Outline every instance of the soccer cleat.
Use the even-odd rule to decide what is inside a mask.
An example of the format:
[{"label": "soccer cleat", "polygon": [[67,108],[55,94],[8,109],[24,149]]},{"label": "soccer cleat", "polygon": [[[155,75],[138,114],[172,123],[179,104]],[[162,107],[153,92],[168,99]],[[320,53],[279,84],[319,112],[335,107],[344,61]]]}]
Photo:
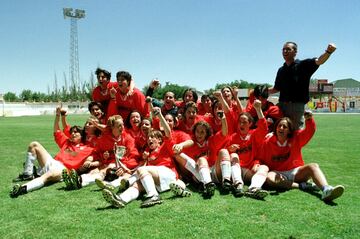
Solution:
[{"label": "soccer cleat", "polygon": [[228,179],[223,179],[222,186],[222,187],[225,192],[229,192],[232,188],[232,184],[230,180]]},{"label": "soccer cleat", "polygon": [[15,184],[13,187],[13,188],[10,192],[10,197],[13,198],[17,198],[19,196],[27,193],[27,189],[26,185]]},{"label": "soccer cleat", "polygon": [[64,184],[65,182],[66,188],[67,190],[71,190],[75,189],[74,185],[72,181],[69,173],[67,169],[63,169],[62,172],[62,177]]},{"label": "soccer cleat", "polygon": [[317,192],[321,190],[320,189],[315,183],[311,182],[303,182],[299,184],[299,189],[303,191],[313,192]]},{"label": "soccer cleat", "polygon": [[341,185],[336,185],[338,186],[332,187],[330,189],[323,191],[322,196],[322,200],[326,202],[330,202],[339,197],[343,194],[345,187]]},{"label": "soccer cleat", "polygon": [[122,179],[120,182],[119,190],[117,191],[122,192],[124,191],[130,187],[129,182],[127,179]]},{"label": "soccer cleat", "polygon": [[189,197],[193,194],[191,192],[183,188],[175,182],[171,182],[169,186],[171,191],[177,196],[185,197]]},{"label": "soccer cleat", "polygon": [[115,192],[115,187],[114,187],[111,185],[102,180],[98,179],[95,179],[95,182],[97,186],[101,189],[106,189],[112,192]]},{"label": "soccer cleat", "polygon": [[27,175],[29,174],[22,173],[20,174],[19,174],[17,178],[13,179],[13,182],[16,182],[27,181],[31,180],[35,178],[33,174]]},{"label": "soccer cleat", "polygon": [[70,178],[73,185],[73,189],[80,189],[82,186],[81,182],[81,178],[78,174],[75,169],[71,169],[70,172]]},{"label": "soccer cleat", "polygon": [[153,206],[157,204],[161,204],[163,201],[161,199],[160,195],[156,194],[157,195],[154,195],[150,197],[149,197],[142,203],[140,207],[143,208],[149,207]]},{"label": "soccer cleat", "polygon": [[126,203],[120,198],[115,194],[109,190],[105,189],[103,189],[102,192],[104,199],[113,206],[118,208],[122,208],[125,207]]},{"label": "soccer cleat", "polygon": [[215,183],[211,182],[204,184],[204,188],[203,195],[204,198],[208,198],[209,199],[214,195],[216,186]]},{"label": "soccer cleat", "polygon": [[255,199],[262,200],[267,196],[268,196],[268,192],[267,191],[260,188],[251,188],[244,194],[247,196]]},{"label": "soccer cleat", "polygon": [[233,185],[233,193],[235,197],[242,197],[244,194],[243,185],[242,183],[238,183],[235,185]]}]

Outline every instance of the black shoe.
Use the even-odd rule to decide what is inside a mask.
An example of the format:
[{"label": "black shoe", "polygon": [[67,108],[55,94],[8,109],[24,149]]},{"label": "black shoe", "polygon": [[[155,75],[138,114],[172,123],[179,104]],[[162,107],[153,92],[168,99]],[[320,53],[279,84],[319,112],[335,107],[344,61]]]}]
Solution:
[{"label": "black shoe", "polygon": [[208,183],[204,185],[203,197],[207,199],[209,199],[214,195],[216,186],[215,183],[211,182]]},{"label": "black shoe", "polygon": [[243,185],[241,183],[237,183],[237,184],[233,186],[233,193],[235,197],[242,197],[244,194]]},{"label": "black shoe", "polygon": [[13,187],[12,191],[10,191],[10,197],[15,198],[17,198],[19,196],[27,193],[27,189],[25,185],[15,184]]},{"label": "black shoe", "polygon": [[232,184],[230,180],[228,179],[224,179],[222,183],[222,188],[224,192],[229,192],[232,188]]},{"label": "black shoe", "polygon": [[153,196],[148,198],[142,203],[140,207],[142,208],[149,207],[153,206],[157,204],[161,204],[163,201],[161,199],[160,195],[155,195]]},{"label": "black shoe", "polygon": [[27,175],[29,174],[21,173],[17,178],[13,179],[13,182],[16,182],[27,181],[31,180],[35,178],[33,174]]}]

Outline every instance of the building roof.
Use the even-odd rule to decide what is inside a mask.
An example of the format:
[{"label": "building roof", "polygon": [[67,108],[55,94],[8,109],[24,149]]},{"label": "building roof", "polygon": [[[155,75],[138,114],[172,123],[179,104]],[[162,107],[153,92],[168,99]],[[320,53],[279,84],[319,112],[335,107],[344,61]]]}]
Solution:
[{"label": "building roof", "polygon": [[349,79],[342,79],[332,82],[334,84],[334,88],[360,88],[360,82],[351,78],[347,78]]}]

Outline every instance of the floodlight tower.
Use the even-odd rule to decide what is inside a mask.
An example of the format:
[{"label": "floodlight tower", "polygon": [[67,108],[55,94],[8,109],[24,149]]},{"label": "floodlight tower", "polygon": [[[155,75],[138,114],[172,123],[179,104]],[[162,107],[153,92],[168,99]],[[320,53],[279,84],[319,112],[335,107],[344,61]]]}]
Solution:
[{"label": "floodlight tower", "polygon": [[82,18],[85,18],[85,10],[75,9],[74,12],[72,8],[63,8],[63,13],[64,19],[69,18],[70,18],[70,59],[69,74],[69,78],[76,90],[80,90],[80,83],[79,62],[78,45],[78,41],[77,20],[78,20]]}]

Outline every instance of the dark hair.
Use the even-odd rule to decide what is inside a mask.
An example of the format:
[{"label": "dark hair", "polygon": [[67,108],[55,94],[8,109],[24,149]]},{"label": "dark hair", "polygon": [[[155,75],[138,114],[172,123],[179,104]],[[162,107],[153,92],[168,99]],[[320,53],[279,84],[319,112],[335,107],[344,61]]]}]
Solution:
[{"label": "dark hair", "polygon": [[277,127],[282,120],[285,120],[287,122],[289,130],[289,132],[287,136],[288,138],[292,138],[293,136],[293,134],[295,130],[294,125],[290,118],[288,117],[284,117],[279,119],[275,122],[273,129],[273,132],[276,137],[276,131]]},{"label": "dark hair", "polygon": [[218,104],[222,105],[221,104],[221,102],[219,100],[215,99],[212,103],[212,112],[215,117],[215,110]]},{"label": "dark hair", "polygon": [[186,103],[184,109],[183,113],[184,119],[186,119],[185,117],[186,111],[190,108],[195,108],[196,112],[198,112],[197,104],[195,102],[191,101],[190,101]]},{"label": "dark hair", "polygon": [[254,89],[254,94],[255,98],[259,98],[260,96],[266,99],[267,99],[269,95],[268,92],[268,87],[265,85],[256,85]]},{"label": "dark hair", "polygon": [[151,129],[148,134],[147,137],[151,137],[151,136],[156,138],[160,140],[162,142],[159,144],[162,144],[163,140],[163,135],[161,131],[157,130]]},{"label": "dark hair", "polygon": [[81,137],[81,142],[84,142],[84,132],[83,128],[77,125],[75,125],[71,127],[69,131],[71,135],[73,132],[77,132],[80,133]]},{"label": "dark hair", "polygon": [[200,120],[202,121],[199,121],[193,125],[192,130],[193,135],[195,136],[195,132],[197,127],[200,126],[201,126],[205,127],[206,131],[206,135],[205,139],[208,139],[212,134],[212,129],[210,125],[206,121]]},{"label": "dark hair", "polygon": [[198,96],[195,90],[194,90],[190,88],[186,89],[183,93],[183,95],[182,98],[184,102],[185,100],[185,96],[187,92],[192,92],[193,97],[193,101],[196,102],[197,102],[198,98]]},{"label": "dark hair", "polygon": [[125,78],[123,79],[127,79],[126,80],[128,84],[129,85],[132,79],[132,77],[130,73],[126,71],[118,71],[116,75],[117,80],[119,77]]},{"label": "dark hair", "polygon": [[170,112],[166,112],[168,113],[165,113],[164,117],[167,115],[173,116],[172,117],[174,121],[174,124],[177,125],[178,121],[178,120],[177,116]]},{"label": "dark hair", "polygon": [[241,116],[244,115],[247,117],[250,123],[254,123],[254,119],[249,112],[241,112],[238,116],[237,122],[238,121],[239,121]]},{"label": "dark hair", "polygon": [[298,47],[296,43],[291,41],[287,41],[285,44],[285,45],[288,44],[292,44],[295,51],[297,52],[297,49]]},{"label": "dark hair", "polygon": [[124,123],[125,127],[131,129],[132,127],[130,122],[131,116],[131,114],[136,112],[137,113],[140,115],[140,122],[141,122],[143,118],[141,113],[137,110],[134,110],[130,112],[127,117]]},{"label": "dark hair", "polygon": [[90,113],[92,108],[92,107],[96,105],[96,107],[97,105],[104,114],[104,109],[102,104],[100,102],[92,101],[88,104],[88,109]]},{"label": "dark hair", "polygon": [[110,72],[106,70],[101,68],[97,68],[95,72],[95,73],[97,76],[98,77],[100,73],[103,73],[108,80],[112,79],[111,78],[111,74]]},{"label": "dark hair", "polygon": [[201,102],[205,101],[208,97],[211,101],[212,103],[214,101],[213,97],[209,96],[211,95],[205,94],[201,96]]}]

